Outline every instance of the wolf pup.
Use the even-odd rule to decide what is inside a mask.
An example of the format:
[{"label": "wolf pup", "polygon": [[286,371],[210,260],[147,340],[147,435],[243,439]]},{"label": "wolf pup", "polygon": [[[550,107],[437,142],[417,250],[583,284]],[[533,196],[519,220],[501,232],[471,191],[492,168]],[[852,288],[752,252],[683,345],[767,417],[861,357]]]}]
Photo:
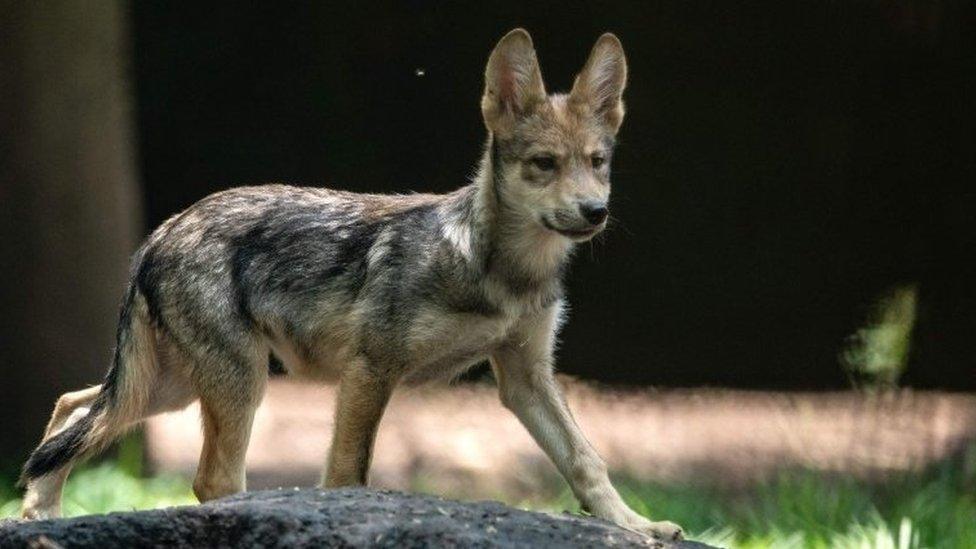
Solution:
[{"label": "wolf pup", "polygon": [[365,485],[378,423],[396,384],[454,376],[488,358],[498,383],[502,403],[514,412],[557,466],[586,510],[624,527],[659,538],[680,539],[681,528],[668,522],[651,522],[627,507],[609,481],[606,467],[574,421],[553,374],[553,349],[565,306],[561,278],[575,243],[589,240],[607,225],[611,151],[624,115],[623,97],[627,68],[621,44],[612,33],[601,36],[568,95],[547,95],[529,33],[517,28],[500,40],[488,59],[481,108],[489,136],[474,182],[447,195],[382,196],[278,185],[232,189],[209,196],[163,223],[134,255],[129,286],[121,306],[114,361],[102,385],[61,396],[40,445],[23,467],[24,518],[58,517],[63,484],[74,462],[98,451],[146,417],[200,401],[205,439],[193,489],[201,502],[245,490],[245,456],[255,409],[261,401],[271,361],[296,377],[340,379],[334,433],[323,486]]}]

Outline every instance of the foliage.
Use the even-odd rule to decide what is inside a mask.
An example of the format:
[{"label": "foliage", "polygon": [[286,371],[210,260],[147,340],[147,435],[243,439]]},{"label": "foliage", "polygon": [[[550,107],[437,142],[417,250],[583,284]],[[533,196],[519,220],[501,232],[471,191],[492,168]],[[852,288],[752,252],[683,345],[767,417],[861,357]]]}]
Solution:
[{"label": "foliage", "polygon": [[[954,461],[922,474],[894,478],[882,483],[869,483],[842,476],[806,471],[786,473],[769,482],[749,490],[733,491],[681,485],[658,485],[623,479],[616,481],[625,499],[638,511],[653,518],[674,520],[688,529],[691,538],[724,547],[745,548],[856,548],[861,549],[976,548],[976,484],[972,475],[972,465]],[[143,479],[115,463],[108,463],[79,471],[71,477],[65,491],[65,514],[70,516],[194,503],[188,480],[172,474]],[[16,516],[20,503],[10,477],[0,482],[0,516]],[[579,508],[568,491],[548,502],[526,504],[534,508],[558,511]]]},{"label": "foliage", "polygon": [[[65,487],[63,502],[64,516],[76,516],[85,514],[147,509],[196,503],[188,481],[184,478],[176,475],[164,475],[148,478],[141,478],[114,463],[104,463],[93,467],[83,469],[73,473]],[[0,517],[14,517],[18,515],[21,501],[18,493],[13,488],[13,479],[4,478],[0,487]]]},{"label": "foliage", "polygon": [[880,297],[874,306],[867,324],[850,337],[840,356],[840,360],[855,384],[869,388],[889,388],[895,386],[906,367],[909,358],[912,332],[915,324],[918,295],[917,285],[908,284],[894,287]]},{"label": "foliage", "polygon": [[[883,549],[937,548],[966,549],[976,548],[976,482],[964,475],[964,467],[947,464],[923,475],[907,476],[875,484],[808,471],[787,473],[759,487],[737,492],[640,483],[622,479],[617,483],[625,500],[641,513],[656,519],[672,520],[687,528],[691,538],[721,547],[752,548],[795,548],[828,549],[834,548]],[[579,509],[568,491],[553,503],[542,506],[551,509]]]}]

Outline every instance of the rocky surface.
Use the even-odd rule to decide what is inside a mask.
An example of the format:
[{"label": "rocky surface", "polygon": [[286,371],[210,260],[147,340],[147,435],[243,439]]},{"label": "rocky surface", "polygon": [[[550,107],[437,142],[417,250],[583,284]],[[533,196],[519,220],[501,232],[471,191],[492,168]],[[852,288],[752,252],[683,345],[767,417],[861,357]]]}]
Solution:
[{"label": "rocky surface", "polygon": [[286,489],[245,493],[202,505],[34,522],[6,521],[0,524],[0,547],[97,547],[101,549],[112,547],[392,547],[400,548],[419,547],[671,547],[689,549],[709,547],[695,542],[667,544],[653,541],[600,520],[566,514],[556,515],[518,510],[496,502],[464,503],[428,496],[359,489],[326,490],[310,489],[296,490]]}]

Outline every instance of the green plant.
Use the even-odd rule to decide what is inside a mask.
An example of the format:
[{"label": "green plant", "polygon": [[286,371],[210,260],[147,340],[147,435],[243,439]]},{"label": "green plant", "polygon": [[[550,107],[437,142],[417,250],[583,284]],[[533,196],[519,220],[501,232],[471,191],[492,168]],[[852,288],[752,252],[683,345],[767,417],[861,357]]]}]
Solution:
[{"label": "green plant", "polygon": [[904,371],[908,361],[911,343],[911,336],[915,321],[918,296],[917,284],[908,284],[894,287],[882,295],[874,305],[866,325],[855,332],[848,340],[840,355],[840,360],[856,386],[881,389],[894,387]]},{"label": "green plant", "polygon": [[[186,478],[171,474],[145,478],[133,474],[115,462],[107,462],[96,466],[81,469],[72,475],[66,485],[63,500],[63,511],[65,516],[76,516],[86,514],[145,509],[178,505],[192,504],[196,502]],[[13,489],[13,478],[0,482],[0,517],[14,517],[18,515],[21,503],[18,492]]]}]

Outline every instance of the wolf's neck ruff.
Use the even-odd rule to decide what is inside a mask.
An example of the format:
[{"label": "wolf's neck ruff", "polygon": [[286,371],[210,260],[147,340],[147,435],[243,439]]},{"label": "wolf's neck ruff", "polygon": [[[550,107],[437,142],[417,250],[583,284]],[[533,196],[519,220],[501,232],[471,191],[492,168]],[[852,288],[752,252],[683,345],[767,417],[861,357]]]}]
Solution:
[{"label": "wolf's neck ruff", "polygon": [[451,196],[456,200],[453,209],[466,214],[453,216],[452,222],[463,225],[448,228],[448,234],[462,234],[466,237],[452,239],[455,247],[476,264],[488,284],[501,284],[509,294],[521,299],[537,293],[542,305],[550,303],[561,295],[561,279],[573,247],[571,241],[543,227],[540,222],[511,202],[512,198],[504,192],[505,176],[497,138],[489,134],[479,169],[472,184]]}]

